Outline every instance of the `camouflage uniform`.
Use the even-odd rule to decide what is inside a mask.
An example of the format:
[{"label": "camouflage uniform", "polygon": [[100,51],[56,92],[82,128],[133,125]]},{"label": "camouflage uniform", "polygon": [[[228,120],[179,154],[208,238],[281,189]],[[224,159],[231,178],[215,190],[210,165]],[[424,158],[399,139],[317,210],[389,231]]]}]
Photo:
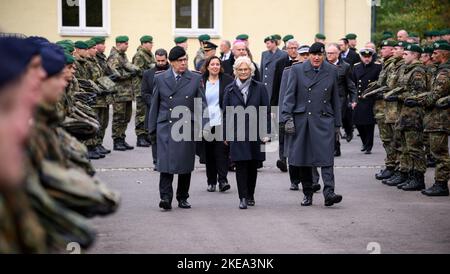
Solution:
[{"label": "camouflage uniform", "polygon": [[134,89],[136,96],[136,107],[135,124],[135,128],[136,136],[143,138],[147,138],[149,134],[145,127],[145,116],[147,111],[147,107],[142,97],[141,92],[141,86],[142,76],[144,71],[155,67],[156,62],[155,58],[152,53],[141,47],[140,46],[137,52],[132,59],[132,63],[137,66],[140,70],[139,77],[135,77],[133,80],[134,85]]},{"label": "camouflage uniform", "polygon": [[[418,106],[413,107],[405,106],[400,107],[400,115],[395,128],[401,135],[401,140],[402,152],[400,156],[400,171],[406,173],[419,172],[420,174],[424,174],[426,170],[426,164],[423,143],[423,120],[424,112],[422,107]],[[405,88],[402,94],[398,96],[400,104],[407,98],[426,92],[428,83],[427,82],[426,68],[418,61],[412,64],[405,65],[404,73],[398,81],[398,86]]]},{"label": "camouflage uniform", "polygon": [[[431,166],[434,167],[434,165],[433,165],[435,161],[431,154],[429,136],[429,134],[423,134],[423,140],[425,153],[427,161],[427,166],[429,161]],[[432,78],[437,68],[437,66],[433,64],[432,65],[426,66],[427,80],[428,85],[427,90],[431,90],[431,86]]]},{"label": "camouflage uniform", "polygon": [[205,58],[205,54],[203,48],[200,48],[197,52],[195,57],[193,61],[194,63],[194,69],[197,69],[197,67],[200,61],[204,60]]},{"label": "camouflage uniform", "polygon": [[[112,95],[107,95],[105,96],[101,96],[97,97],[96,105],[99,122],[101,126],[98,134],[96,138],[96,145],[102,145],[106,130],[108,126],[109,122],[109,105],[113,103]],[[102,76],[108,76],[112,74],[106,60],[106,56],[102,53],[98,52],[96,58],[97,63],[100,67],[102,72]]]},{"label": "camouflage uniform", "polygon": [[80,57],[76,57],[74,63],[76,67],[75,76],[78,79],[83,79],[87,80],[89,79],[89,75],[86,62],[87,62],[87,59],[85,58]]},{"label": "camouflage uniform", "polygon": [[448,150],[448,135],[450,132],[450,123],[449,119],[450,115],[450,109],[439,109],[434,106],[439,99],[449,95],[450,85],[450,60],[447,63],[439,65],[432,80],[431,87],[431,91],[427,93],[423,97],[423,103],[425,107],[425,117],[424,119],[425,133],[429,133],[430,147],[432,155],[436,159],[435,180],[437,182],[447,183],[450,178],[450,162]]},{"label": "camouflage uniform", "polygon": [[[85,64],[85,68],[87,73],[87,79],[91,80],[95,82],[101,77],[103,76],[103,72],[102,69],[94,57],[87,57],[86,60]],[[101,122],[103,122],[103,127],[104,125],[104,121],[101,121],[99,116],[104,113],[99,108],[99,106],[103,106],[104,101],[100,96],[96,96],[96,105],[92,106],[92,108],[97,115],[97,120],[100,124],[102,126]],[[86,146],[91,147],[95,147],[100,144],[97,143],[98,137],[97,139],[98,134],[94,137],[90,139],[85,142]],[[104,119],[104,117],[101,118]]]},{"label": "camouflage uniform", "polygon": [[131,119],[132,111],[132,102],[134,98],[133,83],[133,78],[136,73],[136,67],[129,62],[125,52],[120,52],[114,47],[113,47],[107,61],[108,66],[112,69],[112,74],[117,77],[116,84],[116,89],[117,93],[114,95],[113,114],[112,133],[112,137],[115,142],[120,141],[124,141],[126,136],[125,133],[127,126]]}]

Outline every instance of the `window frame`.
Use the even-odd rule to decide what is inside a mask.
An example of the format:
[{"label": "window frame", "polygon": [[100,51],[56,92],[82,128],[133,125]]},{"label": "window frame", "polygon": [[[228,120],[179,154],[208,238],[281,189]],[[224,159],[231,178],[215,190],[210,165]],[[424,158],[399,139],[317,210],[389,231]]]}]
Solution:
[{"label": "window frame", "polygon": [[214,28],[208,29],[198,28],[198,4],[199,0],[191,0],[191,28],[176,28],[176,0],[172,0],[172,27],[174,36],[178,36],[195,37],[195,38],[202,34],[208,34],[213,37],[220,37],[221,33],[221,29],[222,15],[221,13],[222,9],[222,0],[214,0]]},{"label": "window frame", "polygon": [[79,0],[79,27],[66,27],[62,25],[62,20],[63,14],[61,0],[56,0],[58,9],[58,33],[62,36],[110,36],[110,0],[102,0],[102,11],[103,27],[86,27],[86,14],[85,10],[86,4],[86,0]]}]

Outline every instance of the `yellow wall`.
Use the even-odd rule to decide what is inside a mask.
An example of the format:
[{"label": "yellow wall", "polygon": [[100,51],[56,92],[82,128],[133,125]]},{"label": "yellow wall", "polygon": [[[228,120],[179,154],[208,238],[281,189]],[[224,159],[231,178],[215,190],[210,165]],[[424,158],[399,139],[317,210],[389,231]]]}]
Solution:
[{"label": "yellow wall", "polygon": [[[319,0],[313,0],[222,0],[222,34],[220,38],[212,40],[219,43],[221,39],[233,40],[237,34],[246,33],[250,35],[250,47],[255,59],[259,61],[262,51],[265,50],[264,37],[275,33],[280,35],[293,34],[301,44],[311,44],[315,35],[319,30]],[[108,48],[114,45],[114,37],[127,34],[130,38],[129,58],[131,58],[139,44],[139,37],[147,33],[154,37],[154,50],[161,47],[168,49],[174,46],[172,24],[172,0],[110,0],[110,11],[111,33],[106,43]],[[0,0],[0,30],[8,32],[16,32],[28,35],[38,35],[47,37],[51,42],[63,39],[86,40],[86,37],[61,37],[58,33],[58,23],[57,0],[44,0],[40,1],[20,0],[11,1],[5,0]],[[336,41],[347,33],[352,32],[358,34],[359,48],[370,39],[370,7],[367,0],[325,0],[325,32],[328,42]],[[189,56],[193,58],[198,47],[198,41],[193,37],[189,42]]]}]

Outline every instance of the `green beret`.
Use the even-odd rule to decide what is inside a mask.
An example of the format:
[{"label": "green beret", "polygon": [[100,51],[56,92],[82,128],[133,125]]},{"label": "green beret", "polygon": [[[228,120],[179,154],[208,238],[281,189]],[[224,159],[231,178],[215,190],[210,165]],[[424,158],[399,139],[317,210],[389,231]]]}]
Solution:
[{"label": "green beret", "polygon": [[432,31],[425,31],[424,33],[424,37],[432,37],[433,35],[432,36]]},{"label": "green beret", "polygon": [[176,37],[174,40],[175,43],[177,44],[186,42],[188,38],[183,36],[179,36],[181,37]]},{"label": "green beret", "polygon": [[397,42],[392,40],[384,40],[383,42],[382,40],[381,47],[387,46],[392,47],[393,47],[397,45]]},{"label": "green beret", "polygon": [[125,43],[129,41],[129,37],[127,36],[119,36],[117,37],[116,38],[116,43]]},{"label": "green beret", "polygon": [[264,39],[264,42],[271,41],[275,41],[276,40],[273,35],[269,36]]},{"label": "green beret", "polygon": [[294,39],[294,36],[290,34],[286,35],[285,35],[282,40],[285,42],[290,41],[288,40]]},{"label": "green beret", "polygon": [[85,41],[77,41],[74,43],[74,47],[80,49],[87,49],[89,48],[88,43],[87,45]]},{"label": "green beret", "polygon": [[153,41],[153,37],[149,35],[145,35],[141,37],[140,40],[141,43],[152,43]]},{"label": "green beret", "polygon": [[418,38],[419,36],[415,33],[409,33],[409,35],[407,36],[414,38]]},{"label": "green beret", "polygon": [[433,45],[434,50],[441,50],[450,51],[450,44],[446,43],[439,43],[435,42]]},{"label": "green beret", "polygon": [[441,36],[440,32],[436,30],[432,30],[431,32],[431,36]]},{"label": "green beret", "polygon": [[408,44],[405,48],[406,51],[410,51],[419,53],[419,54],[423,53],[423,52],[422,48],[418,45],[414,44]]},{"label": "green beret", "polygon": [[432,54],[434,50],[433,47],[427,46],[423,48],[423,53]]},{"label": "green beret", "polygon": [[56,44],[63,48],[65,52],[66,51],[69,52],[73,52],[74,50],[74,46],[70,44],[63,41],[58,41]]},{"label": "green beret", "polygon": [[320,39],[321,39],[325,40],[326,38],[326,36],[325,35],[321,33],[317,33],[315,36],[315,38]]},{"label": "green beret", "polygon": [[62,40],[57,42],[57,44],[60,43],[64,43],[69,44],[73,46],[74,46],[74,42],[71,40],[67,40],[69,39],[65,40]]},{"label": "green beret", "polygon": [[66,62],[67,66],[69,64],[73,64],[75,61],[74,57],[72,55],[65,52],[64,56],[65,55]]},{"label": "green beret", "polygon": [[388,31],[384,31],[382,35],[384,41],[385,40],[389,38],[393,38],[394,37],[393,33]]},{"label": "green beret", "polygon": [[96,44],[101,44],[105,42],[105,37],[97,36],[93,37],[91,40],[95,41]]},{"label": "green beret", "polygon": [[403,47],[405,49],[409,44],[409,43],[402,41],[397,41],[396,45],[394,46]]},{"label": "green beret", "polygon": [[450,35],[450,29],[446,29],[442,31],[443,34],[441,35]]},{"label": "green beret", "polygon": [[357,35],[353,33],[350,33],[346,35],[345,38],[349,40],[353,40],[357,38]]},{"label": "green beret", "polygon": [[88,49],[92,48],[96,46],[96,42],[95,41],[91,39],[92,40],[88,40],[84,42],[88,45]]},{"label": "green beret", "polygon": [[248,40],[249,38],[250,37],[246,34],[241,34],[237,36],[236,35],[236,40]]},{"label": "green beret", "polygon": [[440,39],[442,40],[438,40],[433,43],[437,43],[442,44],[447,44],[448,43],[447,40]]},{"label": "green beret", "polygon": [[279,34],[275,34],[271,36],[275,39],[273,40],[281,40],[282,39],[280,35]]},{"label": "green beret", "polygon": [[204,35],[200,35],[198,38],[198,40],[202,42],[211,40],[211,39],[210,35],[206,34],[202,34]]}]

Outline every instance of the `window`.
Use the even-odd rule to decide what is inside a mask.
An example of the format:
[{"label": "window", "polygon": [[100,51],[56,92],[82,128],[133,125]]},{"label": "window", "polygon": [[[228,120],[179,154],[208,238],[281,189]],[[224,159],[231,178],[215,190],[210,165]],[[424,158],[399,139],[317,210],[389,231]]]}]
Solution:
[{"label": "window", "polygon": [[219,22],[219,13],[221,9],[221,0],[173,0],[174,14],[174,33],[177,37],[181,35],[186,36],[195,37],[201,34],[209,34],[213,36],[218,36],[220,33]]},{"label": "window", "polygon": [[87,36],[92,36],[96,35],[103,36],[109,35],[109,0],[58,0],[59,26],[59,33],[62,35]]}]

